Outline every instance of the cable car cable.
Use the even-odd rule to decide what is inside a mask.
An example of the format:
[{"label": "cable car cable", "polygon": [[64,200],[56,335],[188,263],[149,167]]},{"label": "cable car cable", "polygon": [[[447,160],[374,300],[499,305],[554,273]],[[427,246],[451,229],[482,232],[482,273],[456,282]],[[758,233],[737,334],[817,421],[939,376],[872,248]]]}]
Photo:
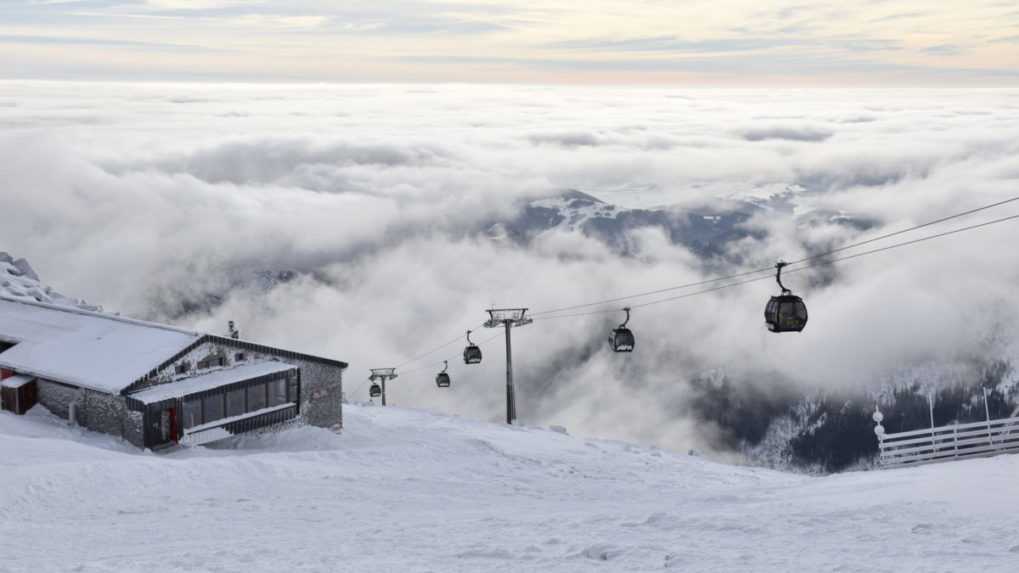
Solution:
[{"label": "cable car cable", "polygon": [[[710,279],[706,279],[679,285],[591,302],[531,313],[532,319],[540,316],[617,302],[634,298],[638,298],[688,288],[765,273],[770,276],[774,269],[774,265],[762,268]],[[820,254],[814,255],[790,262],[789,266],[827,257],[833,254],[876,242],[986,210],[1019,201],[1019,195],[1011,198],[974,208],[907,228],[839,247]]]},{"label": "cable car cable", "polygon": [[[420,360],[461,340],[463,336],[458,334],[456,338],[450,340],[430,350],[409,359],[398,365],[396,369],[406,365]],[[484,325],[484,323],[480,323],[479,325],[471,328],[471,330],[477,329]]]},{"label": "cable car cable", "polygon": [[[544,316],[570,310],[575,310],[684,289],[768,273],[762,276],[716,286],[678,296],[630,305],[631,308],[640,308],[738,286],[772,278],[773,265],[749,271],[708,279],[597,301],[531,313],[535,320],[542,320],[579,317],[620,312],[617,308],[607,309],[553,316]],[[799,265],[816,261],[821,261],[827,264],[850,259],[965,231],[1015,219],[1019,215],[1007,217],[914,240],[835,259],[825,259],[830,255],[866,245],[990,209],[1018,201],[1019,195],[999,201],[933,220],[904,229],[888,233],[832,249],[826,252],[789,262],[788,265]],[[461,334],[456,337],[430,350],[404,361],[399,367],[418,361],[461,340]],[[810,264],[804,267],[785,271],[787,274],[799,272],[816,265]],[[484,323],[471,329],[480,328]]]},{"label": "cable car cable", "polygon": [[[1013,220],[1019,219],[1019,214],[1017,214],[959,228],[907,241],[873,249],[836,258],[823,260],[815,259],[805,266],[783,271],[786,275],[803,272],[814,267],[850,260],[890,250],[989,226]],[[769,275],[725,284],[706,289],[667,298],[631,305],[632,309],[641,308],[682,299],[764,280],[773,280],[774,276]],[[535,321],[588,316],[602,314],[618,313],[621,309],[615,308],[609,308],[586,312],[564,315],[548,316],[534,319]],[[789,264],[803,264],[802,262]]]}]

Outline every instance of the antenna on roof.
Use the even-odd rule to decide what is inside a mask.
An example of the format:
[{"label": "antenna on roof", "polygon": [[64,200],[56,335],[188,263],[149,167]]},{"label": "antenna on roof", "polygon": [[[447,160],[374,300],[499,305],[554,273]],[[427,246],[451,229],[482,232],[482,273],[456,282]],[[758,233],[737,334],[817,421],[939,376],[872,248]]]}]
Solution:
[{"label": "antenna on roof", "polygon": [[233,339],[239,339],[239,332],[235,325],[235,323],[232,319],[228,323],[228,329],[229,337]]}]

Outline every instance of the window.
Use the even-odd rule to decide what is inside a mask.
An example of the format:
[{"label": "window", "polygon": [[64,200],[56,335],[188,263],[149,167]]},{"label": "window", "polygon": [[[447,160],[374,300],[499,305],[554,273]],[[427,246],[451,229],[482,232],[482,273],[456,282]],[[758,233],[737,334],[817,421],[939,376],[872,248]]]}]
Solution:
[{"label": "window", "polygon": [[266,384],[262,383],[247,388],[247,411],[251,412],[265,408],[267,400],[266,393]]},{"label": "window", "polygon": [[246,413],[245,388],[239,388],[228,391],[226,396],[227,406],[226,416],[229,417],[240,415]]},{"label": "window", "polygon": [[203,423],[209,423],[220,419],[224,417],[224,397],[221,393],[215,395],[207,396],[202,400],[203,404]]},{"label": "window", "polygon": [[288,395],[288,401],[297,403],[300,397],[299,386],[299,378],[297,373],[292,373],[287,377]]},{"label": "window", "polygon": [[183,407],[183,427],[186,429],[202,424],[201,400],[197,399],[185,400]]},{"label": "window", "polygon": [[287,383],[286,379],[272,380],[268,384],[268,406],[277,406],[287,402]]},{"label": "window", "polygon": [[176,365],[175,372],[178,376],[186,373],[190,370],[191,366],[190,361],[184,360]]},{"label": "window", "polygon": [[206,369],[219,366],[226,366],[226,357],[222,354],[213,352],[208,355],[197,363],[197,369]]},{"label": "window", "polygon": [[247,360],[246,354],[242,352],[237,352],[234,356],[234,361],[237,362],[242,362]]},{"label": "window", "polygon": [[171,429],[170,410],[163,410],[160,412],[159,425],[160,438],[163,442],[168,441],[171,436]]}]

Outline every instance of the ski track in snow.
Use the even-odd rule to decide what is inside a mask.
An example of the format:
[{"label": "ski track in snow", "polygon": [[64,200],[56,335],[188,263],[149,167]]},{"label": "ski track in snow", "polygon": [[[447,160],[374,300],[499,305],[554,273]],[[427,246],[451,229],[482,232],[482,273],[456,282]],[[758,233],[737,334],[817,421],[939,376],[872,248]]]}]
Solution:
[{"label": "ski track in snow", "polygon": [[23,418],[0,412],[0,572],[313,571],[432,572],[485,571],[869,571],[1017,571],[1019,561],[1019,455],[904,469],[812,477],[723,464],[618,442],[584,440],[542,429],[498,426],[409,410],[351,406],[345,407],[346,429],[340,434],[308,427],[232,439],[226,447],[182,449],[166,454],[143,453],[112,438],[68,427],[38,407]]}]

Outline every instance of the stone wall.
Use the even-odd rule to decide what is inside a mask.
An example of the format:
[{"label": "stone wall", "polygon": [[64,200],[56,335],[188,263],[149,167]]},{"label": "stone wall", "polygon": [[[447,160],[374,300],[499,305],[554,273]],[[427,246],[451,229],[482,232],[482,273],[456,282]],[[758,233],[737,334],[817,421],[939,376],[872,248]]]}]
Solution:
[{"label": "stone wall", "polygon": [[84,407],[80,409],[78,416],[80,425],[88,429],[116,436],[124,436],[124,424],[127,414],[126,400],[118,395],[112,395],[84,389]]},{"label": "stone wall", "polygon": [[300,367],[301,375],[301,395],[300,414],[302,419],[307,423],[314,426],[338,429],[342,427],[342,377],[343,369],[339,367],[311,361],[288,359],[288,362]]},{"label": "stone wall", "polygon": [[41,379],[37,379],[38,395],[38,401],[52,413],[57,416],[67,420],[69,415],[69,407],[72,403],[76,404],[80,417],[80,412],[83,400],[83,391],[79,388],[53,382]]},{"label": "stone wall", "polygon": [[[68,420],[71,403],[75,405],[76,418],[75,423],[83,428],[125,438],[135,445],[142,445],[141,434],[141,420],[140,413],[129,413],[123,397],[75,387],[40,379],[37,382],[39,393],[39,402],[56,416]],[[137,420],[130,414],[137,414]]]},{"label": "stone wall", "polygon": [[126,413],[123,423],[123,437],[132,444],[140,448],[145,448],[144,442],[143,413],[129,410]]}]

